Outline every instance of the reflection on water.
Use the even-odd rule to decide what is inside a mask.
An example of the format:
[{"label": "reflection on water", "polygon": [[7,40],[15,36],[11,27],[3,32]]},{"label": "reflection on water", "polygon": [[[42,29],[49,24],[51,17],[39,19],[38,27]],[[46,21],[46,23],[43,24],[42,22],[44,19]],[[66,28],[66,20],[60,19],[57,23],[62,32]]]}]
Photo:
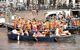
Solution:
[{"label": "reflection on water", "polygon": [[17,42],[9,42],[10,45],[12,49],[21,49],[26,50],[24,49],[31,50],[54,50],[52,49],[57,50],[65,50],[70,49],[68,50],[74,49],[75,46],[76,48],[76,43],[54,43],[56,42],[51,43],[41,42],[26,42],[20,41],[22,42],[19,41],[15,41]]},{"label": "reflection on water", "polygon": [[14,41],[8,40],[6,30],[2,28],[0,28],[0,50],[80,50],[80,35],[76,35],[75,40],[76,38],[75,42],[68,43],[62,42],[50,42],[52,43],[48,42],[37,42],[23,41]]}]

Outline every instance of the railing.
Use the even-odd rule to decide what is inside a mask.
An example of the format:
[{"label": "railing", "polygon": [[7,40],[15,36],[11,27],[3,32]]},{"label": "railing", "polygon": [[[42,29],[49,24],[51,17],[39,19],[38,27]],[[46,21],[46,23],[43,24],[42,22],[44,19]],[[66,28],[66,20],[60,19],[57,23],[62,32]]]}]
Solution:
[{"label": "railing", "polygon": [[[57,5],[57,8],[55,4],[54,6],[48,5],[41,5],[43,6],[37,5],[39,6],[35,7],[35,9],[42,10],[47,10],[60,9],[79,9],[80,8],[80,4],[76,4],[72,5],[68,4],[70,5],[63,4],[65,5]],[[20,11],[31,10],[32,10],[34,6],[26,6],[24,7],[16,7],[15,9]],[[23,10],[23,8],[24,8],[24,9]]]},{"label": "railing", "polygon": [[77,2],[75,5],[75,8],[80,8],[80,3],[78,4]]}]

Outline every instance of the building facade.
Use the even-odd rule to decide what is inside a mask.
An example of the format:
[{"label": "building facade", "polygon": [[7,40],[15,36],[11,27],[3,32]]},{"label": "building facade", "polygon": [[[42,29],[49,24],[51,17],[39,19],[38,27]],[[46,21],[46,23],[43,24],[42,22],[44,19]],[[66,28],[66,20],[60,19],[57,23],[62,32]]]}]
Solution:
[{"label": "building facade", "polygon": [[[48,8],[58,8],[58,5],[60,7],[64,5],[65,6],[66,5],[68,7],[68,6],[71,6],[72,7],[73,6],[74,9],[75,7],[80,7],[80,0],[0,0],[0,7],[1,5],[12,6],[12,7],[16,7],[17,6],[17,3],[24,3],[25,6],[29,7],[29,8],[32,8],[35,7],[35,8],[40,8],[40,9],[48,9]],[[72,6],[71,5],[72,5]]]},{"label": "building facade", "polygon": [[5,5],[6,5],[6,0],[0,0],[0,6]]}]

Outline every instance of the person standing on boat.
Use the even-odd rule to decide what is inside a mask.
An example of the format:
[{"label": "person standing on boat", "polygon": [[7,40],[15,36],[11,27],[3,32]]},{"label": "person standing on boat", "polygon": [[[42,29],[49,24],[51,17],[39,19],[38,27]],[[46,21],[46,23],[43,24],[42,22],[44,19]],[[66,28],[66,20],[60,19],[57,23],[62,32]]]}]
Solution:
[{"label": "person standing on boat", "polygon": [[49,24],[49,28],[52,34],[53,31],[53,22],[51,20]]},{"label": "person standing on boat", "polygon": [[17,22],[17,28],[20,28],[21,26],[21,18],[19,18]]},{"label": "person standing on boat", "polygon": [[32,20],[31,25],[32,23],[32,33],[35,34],[36,34],[37,30],[37,25],[36,20]]},{"label": "person standing on boat", "polygon": [[52,34],[53,33],[55,32],[55,30],[57,23],[57,18],[54,18],[54,20],[50,22],[50,26],[49,27],[51,28],[49,28]]},{"label": "person standing on boat", "polygon": [[42,29],[42,21],[40,20],[38,21],[37,22],[37,29],[40,30]]},{"label": "person standing on boat", "polygon": [[17,29],[19,29],[19,33],[22,35],[24,35],[23,28],[22,19],[20,17],[17,22]]},{"label": "person standing on boat", "polygon": [[61,34],[62,32],[63,34],[63,31],[59,24],[58,23],[56,30],[55,29],[56,36],[60,36]]},{"label": "person standing on boat", "polygon": [[63,29],[65,29],[69,26],[68,25],[67,21],[62,21],[63,23]]},{"label": "person standing on boat", "polygon": [[22,19],[21,23],[22,21],[22,26],[21,26],[24,32],[25,21],[26,21],[23,17]]},{"label": "person standing on boat", "polygon": [[31,31],[30,33],[31,29],[31,23],[27,21],[26,24],[25,34],[26,32],[28,36],[29,34],[30,36]]},{"label": "person standing on boat", "polygon": [[67,30],[65,29],[68,27],[68,23],[67,22],[63,20],[63,35],[67,35],[71,36],[71,33]]},{"label": "person standing on boat", "polygon": [[56,32],[56,36],[62,36],[62,35],[64,36],[69,35],[67,36],[71,36],[71,33],[67,30],[64,31],[63,29],[63,25],[60,25],[63,23],[59,23],[61,24],[58,24],[55,32]]},{"label": "person standing on boat", "polygon": [[58,22],[57,19],[54,19],[53,24],[52,22],[53,28],[54,31]]},{"label": "person standing on boat", "polygon": [[45,23],[46,30],[47,29],[49,29],[49,23],[48,19]]},{"label": "person standing on boat", "polygon": [[13,28],[15,29],[17,26],[17,22],[18,18],[16,16],[15,18],[12,23],[13,23]]},{"label": "person standing on boat", "polygon": [[44,27],[43,25],[44,28],[42,34],[46,35],[44,36],[49,36],[49,27],[50,29],[49,25],[50,25],[49,21],[46,21],[43,23]]}]

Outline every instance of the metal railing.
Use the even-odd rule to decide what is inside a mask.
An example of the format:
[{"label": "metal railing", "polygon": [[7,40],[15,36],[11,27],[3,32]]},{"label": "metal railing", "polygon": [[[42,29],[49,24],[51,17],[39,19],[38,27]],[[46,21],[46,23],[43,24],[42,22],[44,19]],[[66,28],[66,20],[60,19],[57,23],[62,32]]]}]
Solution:
[{"label": "metal railing", "polygon": [[80,3],[78,4],[77,2],[75,5],[74,3],[75,8],[80,8]]},{"label": "metal railing", "polygon": [[64,4],[62,5],[56,5],[58,6],[54,5],[54,6],[49,5],[45,5],[39,6],[41,5],[35,6],[31,6],[19,7],[15,7],[16,10],[20,11],[31,10],[35,9],[36,11],[36,9],[41,10],[47,10],[60,9],[79,9],[80,8],[80,4],[76,4],[72,5],[70,4],[68,5]]}]

